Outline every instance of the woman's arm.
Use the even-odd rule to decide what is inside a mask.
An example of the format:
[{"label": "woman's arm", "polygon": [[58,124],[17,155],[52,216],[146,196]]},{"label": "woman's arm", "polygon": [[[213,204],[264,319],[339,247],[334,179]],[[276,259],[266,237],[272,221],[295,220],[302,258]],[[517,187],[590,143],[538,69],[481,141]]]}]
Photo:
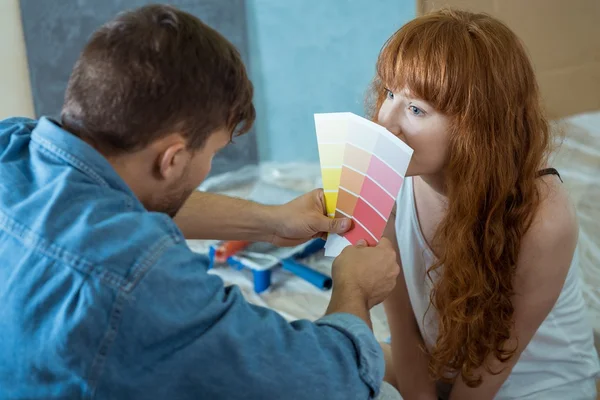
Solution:
[{"label": "woman's arm", "polygon": [[[428,369],[428,356],[423,350],[423,341],[411,305],[403,272],[401,271],[398,277],[397,285],[389,297],[384,301],[384,305],[392,337],[391,355],[389,346],[382,345],[386,359],[386,381],[396,387],[405,400],[421,399],[426,400],[433,400],[437,399],[435,383],[429,376]],[[395,231],[393,213],[389,221],[384,234],[394,245],[397,253],[398,263],[402,269]]]},{"label": "woman's arm", "polygon": [[529,343],[539,327],[551,311],[561,291],[571,264],[578,237],[578,227],[575,213],[564,193],[542,203],[531,227],[524,237],[517,262],[514,286],[515,294],[513,298],[514,312],[514,330],[506,348],[516,348],[516,352],[508,362],[502,363],[492,356],[487,359],[493,371],[503,370],[500,374],[494,375],[481,368],[475,373],[482,375],[483,383],[478,388],[470,388],[459,378],[454,384],[450,399],[455,400],[478,399],[484,400],[493,399],[517,362],[521,353]]}]

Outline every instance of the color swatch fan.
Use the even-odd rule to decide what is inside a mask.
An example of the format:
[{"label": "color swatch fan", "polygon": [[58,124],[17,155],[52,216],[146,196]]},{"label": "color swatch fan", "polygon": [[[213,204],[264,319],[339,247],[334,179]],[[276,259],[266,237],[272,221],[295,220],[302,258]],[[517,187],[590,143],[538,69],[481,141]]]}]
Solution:
[{"label": "color swatch fan", "polygon": [[327,212],[330,217],[350,217],[354,220],[353,228],[342,236],[330,234],[327,241],[325,255],[335,257],[348,245],[355,244],[362,238],[370,245],[376,245],[381,237],[404,179],[405,174],[413,152],[411,148],[380,125],[351,113],[315,114],[315,122]]}]

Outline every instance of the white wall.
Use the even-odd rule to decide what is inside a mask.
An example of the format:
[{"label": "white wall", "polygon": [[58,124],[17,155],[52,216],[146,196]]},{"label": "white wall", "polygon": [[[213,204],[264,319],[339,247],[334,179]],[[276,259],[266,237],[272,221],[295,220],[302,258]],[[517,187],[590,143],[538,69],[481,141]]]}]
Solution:
[{"label": "white wall", "polygon": [[25,47],[19,5],[19,0],[0,0],[0,53],[1,57],[0,66],[0,119],[16,116],[34,117],[33,105]]}]

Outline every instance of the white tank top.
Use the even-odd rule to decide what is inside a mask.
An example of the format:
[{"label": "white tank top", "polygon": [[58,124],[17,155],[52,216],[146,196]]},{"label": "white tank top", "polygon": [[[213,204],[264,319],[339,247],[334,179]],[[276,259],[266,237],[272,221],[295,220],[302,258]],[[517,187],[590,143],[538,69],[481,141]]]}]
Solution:
[{"label": "white tank top", "polygon": [[[581,287],[576,254],[557,302],[521,355],[516,365],[498,393],[496,399],[532,399],[557,400],[596,399],[596,390],[595,379],[600,372],[598,355],[594,347],[592,329],[587,315]],[[435,258],[425,240],[419,225],[415,204],[412,178],[406,178],[397,200],[397,209],[395,225],[399,250],[409,296],[418,325],[426,347],[430,350],[435,343],[438,332],[437,315],[433,307],[428,310],[431,283],[426,275],[427,268],[433,264]],[[440,385],[441,397],[446,398],[451,387]]]}]

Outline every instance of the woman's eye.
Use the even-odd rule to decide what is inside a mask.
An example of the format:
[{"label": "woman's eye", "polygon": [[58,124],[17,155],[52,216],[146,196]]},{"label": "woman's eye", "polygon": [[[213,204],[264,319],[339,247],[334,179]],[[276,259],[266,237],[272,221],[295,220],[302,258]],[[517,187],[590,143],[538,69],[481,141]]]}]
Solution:
[{"label": "woman's eye", "polygon": [[424,112],[420,109],[417,107],[413,105],[408,106],[410,113],[416,116],[420,116],[424,114]]},{"label": "woman's eye", "polygon": [[386,92],[386,97],[391,100],[395,99],[394,98],[394,95],[392,91],[386,88],[385,90]]}]

